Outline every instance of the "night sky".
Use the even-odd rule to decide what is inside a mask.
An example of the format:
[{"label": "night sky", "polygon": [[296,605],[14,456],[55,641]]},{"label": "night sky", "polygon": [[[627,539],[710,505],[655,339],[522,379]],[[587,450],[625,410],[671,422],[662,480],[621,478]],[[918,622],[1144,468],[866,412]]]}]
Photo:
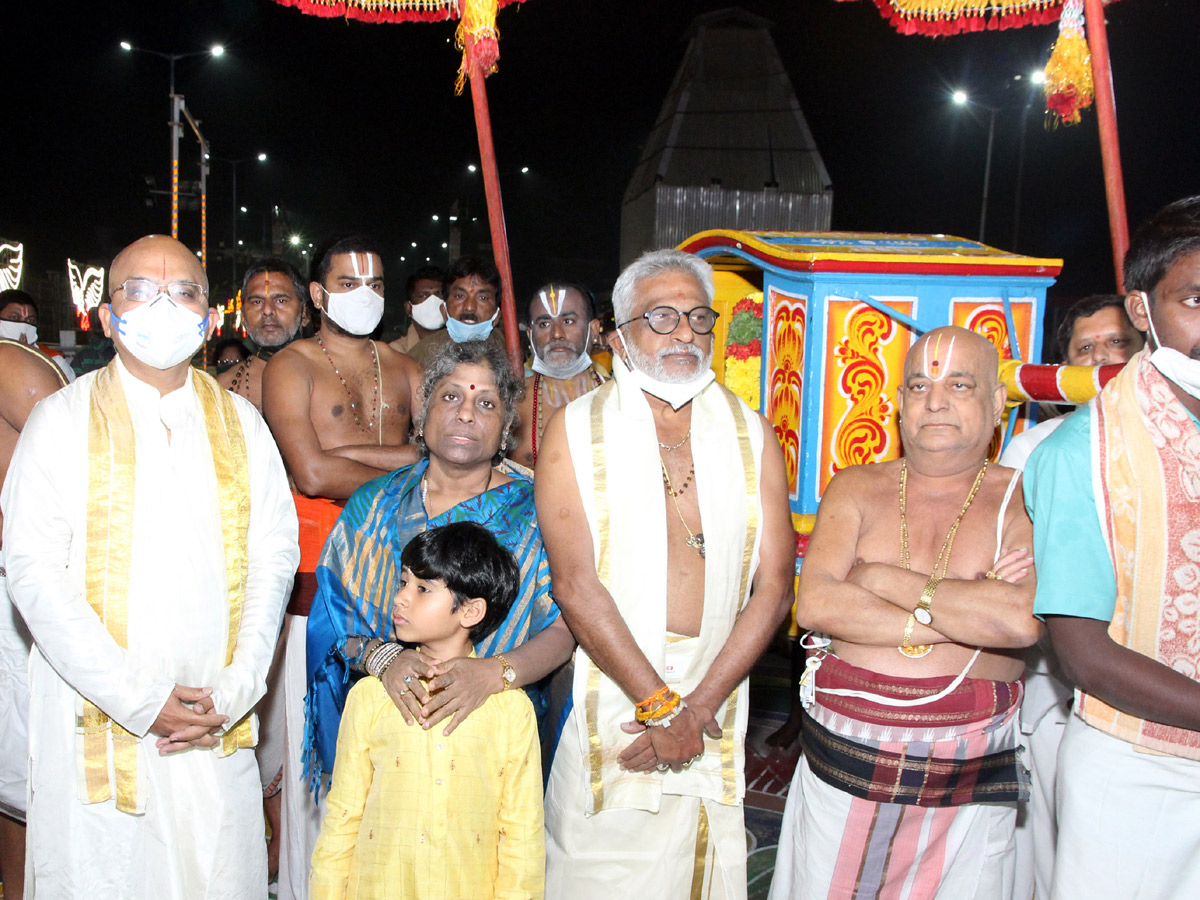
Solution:
[{"label": "night sky", "polygon": [[[411,242],[438,261],[451,204],[475,217],[486,241],[482,184],[466,167],[479,161],[469,92],[454,97],[453,23],[374,25],[311,17],[266,0],[161,0],[119,3],[5,4],[1,66],[7,98],[0,152],[5,184],[0,205],[0,236],[24,241],[28,277],[64,267],[66,257],[107,263],[116,250],[144,232],[169,232],[169,206],[146,207],[146,174],[169,187],[168,66],[164,59],[121,51],[119,41],[175,54],[224,43],[226,55],[178,61],[175,78],[219,159],[267,152],[268,163],[244,162],[238,168],[239,237],[261,240],[268,208],[277,203],[306,243],[347,228],[364,230],[382,241],[389,281],[399,286],[414,258]],[[772,32],[834,186],[834,229],[977,235],[988,116],[949,104],[947,92],[961,86],[998,113],[987,239],[994,246],[1067,261],[1053,295],[1074,296],[1114,287],[1095,112],[1086,111],[1081,126],[1045,130],[1038,95],[1026,119],[1026,158],[1019,232],[1013,245],[1016,157],[1028,80],[1013,80],[1046,61],[1058,25],[938,39],[897,35],[868,0],[746,0],[740,6],[775,23]],[[528,0],[500,11],[501,67],[487,82],[518,295],[525,295],[547,277],[584,278],[606,292],[616,275],[621,197],[684,51],[683,37],[693,16],[731,3],[675,0]],[[1131,230],[1165,202],[1200,190],[1196,140],[1200,132],[1200,5],[1192,0],[1120,0],[1107,10]],[[209,254],[230,240],[230,165],[216,161],[209,179]],[[182,178],[197,178],[197,148],[185,135]],[[182,238],[199,247],[198,213],[184,213]],[[229,263],[214,260],[209,272],[215,287],[229,283]]]}]

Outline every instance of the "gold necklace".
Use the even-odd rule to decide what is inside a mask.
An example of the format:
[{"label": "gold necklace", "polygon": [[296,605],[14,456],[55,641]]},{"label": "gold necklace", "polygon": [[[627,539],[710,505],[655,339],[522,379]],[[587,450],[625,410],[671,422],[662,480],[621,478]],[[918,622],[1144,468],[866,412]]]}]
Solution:
[{"label": "gold necklace", "polygon": [[[946,577],[953,545],[957,532],[983,481],[990,462],[985,459],[968,494],[960,512],[952,524],[940,549],[931,574],[940,578]],[[907,485],[907,459],[901,459],[899,491],[901,547],[900,562],[901,567],[906,570],[911,569],[910,560],[909,535],[906,517]],[[933,650],[934,644],[912,645],[907,639],[912,629],[906,628],[904,643],[897,648],[900,653],[914,659],[926,656]],[[937,576],[939,565],[942,573]]]},{"label": "gold necklace", "polygon": [[[693,533],[688,526],[677,503],[676,497],[686,489],[687,483],[677,492],[673,490],[665,465],[660,458],[660,464],[666,490],[670,496],[676,512],[688,536],[685,542],[687,546],[697,550],[701,557],[705,558],[705,540],[702,532]],[[692,473],[688,473],[690,478]]]}]

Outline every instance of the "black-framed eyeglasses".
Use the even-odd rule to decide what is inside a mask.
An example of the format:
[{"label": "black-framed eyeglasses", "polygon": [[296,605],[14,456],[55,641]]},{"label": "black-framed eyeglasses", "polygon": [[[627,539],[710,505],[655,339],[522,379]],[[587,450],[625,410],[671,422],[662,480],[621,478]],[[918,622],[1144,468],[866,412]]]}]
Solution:
[{"label": "black-framed eyeglasses", "polygon": [[682,317],[686,316],[690,327],[695,335],[709,335],[713,330],[720,314],[709,306],[698,306],[684,313],[670,306],[663,305],[652,309],[647,312],[619,324],[619,328],[644,318],[651,329],[657,334],[668,335],[675,331]]},{"label": "black-framed eyeglasses", "polygon": [[197,283],[182,281],[160,284],[148,279],[130,278],[113,288],[113,293],[124,289],[127,299],[137,302],[148,302],[165,293],[175,302],[197,302],[208,294],[207,290]]}]

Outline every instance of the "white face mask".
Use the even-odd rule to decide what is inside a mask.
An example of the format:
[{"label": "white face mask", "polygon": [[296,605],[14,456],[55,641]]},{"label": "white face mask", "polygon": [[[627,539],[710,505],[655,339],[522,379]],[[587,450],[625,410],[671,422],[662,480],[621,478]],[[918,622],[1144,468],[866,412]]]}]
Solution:
[{"label": "white face mask", "polygon": [[361,285],[351,290],[341,293],[335,293],[325,290],[326,302],[324,311],[334,322],[351,335],[360,336],[369,335],[381,320],[384,310],[384,298],[367,285]]},{"label": "white face mask", "polygon": [[576,359],[560,366],[553,366],[549,364],[539,355],[534,352],[531,368],[535,372],[551,378],[564,380],[572,378],[587,370],[592,364],[592,359],[585,348]]},{"label": "white face mask", "polygon": [[422,301],[412,305],[411,317],[414,322],[423,328],[430,331],[442,329],[445,324],[445,316],[443,312],[444,302],[438,295],[430,295]]},{"label": "white face mask", "polygon": [[1149,297],[1142,291],[1146,308],[1147,317],[1150,325],[1150,333],[1157,348],[1150,354],[1149,360],[1160,372],[1165,377],[1193,397],[1200,399],[1200,362],[1177,350],[1163,346],[1156,333],[1150,311]]},{"label": "white face mask", "polygon": [[6,320],[0,320],[0,337],[31,345],[37,343],[37,327],[26,323]]},{"label": "white face mask", "polygon": [[621,329],[617,328],[618,337],[629,356],[632,367],[625,367],[619,356],[614,355],[613,361],[615,369],[618,364],[629,373],[640,389],[670,404],[676,411],[693,400],[696,396],[715,380],[715,374],[710,367],[702,369],[693,380],[685,382],[665,382],[657,379],[636,367],[635,356],[624,340]]},{"label": "white face mask", "polygon": [[192,358],[203,342],[209,319],[176,304],[164,293],[153,300],[129,310],[123,318],[111,311],[111,319],[123,344],[136,359],[153,368],[165,371]]}]

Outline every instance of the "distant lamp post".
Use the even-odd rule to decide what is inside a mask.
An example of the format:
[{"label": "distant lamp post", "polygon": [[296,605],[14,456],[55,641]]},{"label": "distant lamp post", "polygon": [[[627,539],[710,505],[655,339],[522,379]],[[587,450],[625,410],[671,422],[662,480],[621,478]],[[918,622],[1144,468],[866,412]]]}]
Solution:
[{"label": "distant lamp post", "polygon": [[231,280],[236,289],[237,282],[236,273],[236,249],[240,245],[237,236],[237,215],[239,210],[243,213],[247,213],[247,209],[244,205],[239,207],[237,199],[237,171],[240,164],[254,160],[262,163],[267,161],[268,157],[264,151],[257,154],[236,159],[228,158],[210,157],[214,161],[223,162],[231,165],[231,241],[230,246],[231,268]]},{"label": "distant lamp post", "polygon": [[[1019,237],[1021,213],[1022,191],[1026,143],[1026,131],[1027,119],[1035,91],[1040,95],[1041,88],[1045,81],[1045,74],[1043,69],[1034,69],[1029,76],[1030,89],[1021,111],[1016,180],[1014,196],[1014,207],[1012,237],[1010,249],[1016,253],[1019,249]],[[1021,76],[1017,75],[1014,80],[1021,80]]]},{"label": "distant lamp post", "polygon": [[[120,46],[123,51],[144,53],[168,60],[169,64],[169,93],[171,104],[171,112],[169,123],[171,138],[171,175],[172,237],[178,239],[179,171],[179,141],[183,128],[180,120],[181,114],[182,98],[176,96],[175,81],[175,64],[177,60],[201,56],[219,57],[224,55],[226,49],[220,44],[214,44],[207,50],[182,53],[168,53],[135,46],[127,41],[121,41]],[[204,164],[202,161],[202,176]]]},{"label": "distant lamp post", "polygon": [[964,90],[955,90],[952,95],[953,102],[960,106],[972,105],[989,112],[989,123],[983,183],[978,242],[983,243],[985,239],[985,233],[990,181],[990,174],[994,143],[996,115],[1000,109],[970,99],[969,95]]}]

